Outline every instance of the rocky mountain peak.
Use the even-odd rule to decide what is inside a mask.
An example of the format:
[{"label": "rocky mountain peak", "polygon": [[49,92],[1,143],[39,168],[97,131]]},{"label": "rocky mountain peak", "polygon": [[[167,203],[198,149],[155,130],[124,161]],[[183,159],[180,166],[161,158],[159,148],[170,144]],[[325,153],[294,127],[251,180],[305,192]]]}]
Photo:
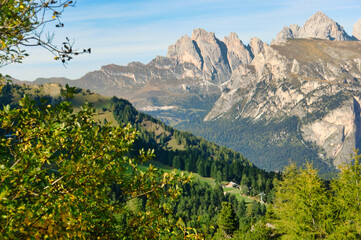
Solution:
[{"label": "rocky mountain peak", "polygon": [[301,27],[299,25],[295,24],[291,24],[289,27],[289,28],[294,36],[297,37],[298,35],[298,33]]},{"label": "rocky mountain peak", "polygon": [[361,41],[361,17],[355,24],[353,28],[353,35],[357,40]]},{"label": "rocky mountain peak", "polygon": [[198,69],[202,69],[203,61],[195,42],[188,36],[184,35],[186,36],[184,36],[177,40],[175,44],[168,47],[168,51],[167,56],[168,58],[172,58],[177,60],[180,62],[189,62],[194,64]]},{"label": "rocky mountain peak", "polygon": [[277,36],[275,40],[271,43],[276,44],[285,42],[287,38],[317,38],[330,40],[343,41],[350,41],[354,39],[345,32],[344,28],[335,21],[328,17],[327,15],[320,11],[311,16],[305,23],[302,28],[294,24],[289,27],[285,26]]},{"label": "rocky mountain peak", "polygon": [[291,38],[295,38],[295,37],[292,30],[288,26],[284,26],[282,30],[280,31],[276,37],[277,38],[273,40],[272,43],[280,43],[285,41],[286,39]]},{"label": "rocky mountain peak", "polygon": [[253,56],[255,56],[261,52],[263,52],[267,44],[258,38],[256,37],[252,37],[250,41],[248,46]]},{"label": "rocky mountain peak", "polygon": [[202,57],[203,61],[202,69],[204,74],[204,78],[208,81],[210,81],[218,85],[228,80],[231,73],[231,69],[228,62],[227,53],[227,47],[223,42],[216,38],[214,32],[208,32],[203,29],[194,29],[192,35],[192,39],[200,53]]},{"label": "rocky mountain peak", "polygon": [[239,38],[236,33],[232,32],[228,37],[224,37],[223,41],[227,48],[227,56],[229,63],[230,66],[232,70],[233,71],[238,68],[241,64],[248,64],[251,62],[252,58],[250,53],[246,47],[243,43]]},{"label": "rocky mountain peak", "polygon": [[346,41],[352,40],[352,39],[339,24],[327,16],[322,12],[319,11],[308,19],[304,25],[300,30],[300,37],[306,38],[311,37],[331,40]]},{"label": "rocky mountain peak", "polygon": [[197,41],[201,41],[216,42],[215,32],[208,32],[205,30],[201,28],[197,28],[199,29],[194,29],[192,33],[192,40]]},{"label": "rocky mountain peak", "polygon": [[231,32],[227,38],[227,35],[224,39],[224,40],[231,41],[241,41],[238,36],[235,32]]},{"label": "rocky mountain peak", "polygon": [[[192,31],[192,37],[184,36],[168,48],[168,52],[167,57],[175,59],[181,62],[189,62],[194,64],[198,69],[202,71],[204,80],[211,82],[217,85],[222,83],[228,80],[231,74],[232,68],[229,63],[227,53],[227,48],[226,44],[218,39],[213,32],[208,32],[203,29],[199,28]],[[247,56],[242,56],[244,55],[242,47],[243,45],[237,36],[233,35],[230,39],[230,45],[235,53],[236,56],[233,62],[236,66],[240,62],[248,62]],[[241,49],[237,48],[241,47]]]},{"label": "rocky mountain peak", "polygon": [[334,21],[326,15],[326,14],[321,11],[319,11],[317,12],[310,17],[306,22],[306,23],[310,21],[311,22],[325,22],[325,21],[329,22]]}]

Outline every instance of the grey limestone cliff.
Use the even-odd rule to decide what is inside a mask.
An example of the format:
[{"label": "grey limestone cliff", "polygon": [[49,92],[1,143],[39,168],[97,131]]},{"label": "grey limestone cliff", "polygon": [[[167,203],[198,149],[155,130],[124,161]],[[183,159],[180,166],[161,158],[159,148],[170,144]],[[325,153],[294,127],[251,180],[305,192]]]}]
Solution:
[{"label": "grey limestone cliff", "polygon": [[227,54],[227,48],[224,43],[217,38],[214,33],[205,31],[204,29],[194,29],[192,35],[192,37],[184,36],[173,45],[171,45],[168,49],[167,57],[171,58],[175,58],[181,62],[191,62],[196,65],[199,70],[202,71],[204,79],[210,82],[217,84],[223,83],[229,79],[231,71],[228,61]]},{"label": "grey limestone cliff", "polygon": [[252,37],[248,46],[248,48],[250,51],[253,57],[257,56],[260,53],[264,52],[265,47],[266,47],[269,45],[258,38],[257,37],[253,37],[253,39]]},{"label": "grey limestone cliff", "polygon": [[324,159],[333,159],[333,164],[337,166],[347,160],[353,148],[357,147],[361,142],[359,129],[360,117],[359,105],[361,94],[361,42],[340,42],[312,39],[294,39],[279,45],[272,45],[265,48],[263,52],[257,55],[250,64],[234,72],[229,82],[225,87],[220,97],[204,120],[211,121],[220,118],[232,120],[242,118],[254,121],[272,121],[276,120],[281,121],[286,117],[295,116],[300,119],[299,132],[306,141],[313,142],[325,151]]},{"label": "grey limestone cliff", "polygon": [[237,34],[232,32],[228,37],[225,37],[223,41],[227,49],[227,56],[230,67],[233,73],[239,66],[244,64],[248,64],[252,61],[252,56],[250,52],[240,39],[238,38]]},{"label": "grey limestone cliff", "polygon": [[202,69],[203,67],[203,60],[201,55],[200,54],[199,49],[196,43],[190,37],[185,35],[178,40],[177,40],[175,44],[168,47],[168,51],[167,56],[169,58],[173,58],[179,61],[180,62],[189,62],[194,64],[198,69]]}]

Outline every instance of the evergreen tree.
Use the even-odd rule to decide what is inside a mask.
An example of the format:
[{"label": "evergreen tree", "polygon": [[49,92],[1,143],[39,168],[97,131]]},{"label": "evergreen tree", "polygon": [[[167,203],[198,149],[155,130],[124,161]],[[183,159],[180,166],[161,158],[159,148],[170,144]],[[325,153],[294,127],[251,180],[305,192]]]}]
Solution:
[{"label": "evergreen tree", "polygon": [[204,162],[202,158],[201,160],[199,157],[197,167],[197,172],[203,177],[206,175],[205,170]]},{"label": "evergreen tree", "polygon": [[220,184],[222,180],[222,174],[220,170],[218,170],[216,174],[216,175],[215,179],[216,183]]},{"label": "evergreen tree", "polygon": [[173,159],[173,164],[172,164],[174,168],[179,169],[181,168],[181,165],[179,156],[175,156]]},{"label": "evergreen tree", "polygon": [[244,237],[244,238],[239,237],[239,238],[236,239],[255,240],[264,240],[277,239],[277,236],[274,235],[273,230],[272,228],[268,227],[267,226],[264,222],[260,221],[259,221],[252,226],[252,231],[248,231]]},{"label": "evergreen tree", "polygon": [[246,174],[243,174],[242,179],[240,184],[241,190],[243,193],[248,194],[250,185],[250,181]]},{"label": "evergreen tree", "polygon": [[13,95],[12,91],[12,87],[8,82],[0,88],[0,107],[2,110],[2,106],[5,106],[12,103]]},{"label": "evergreen tree", "polygon": [[275,223],[280,233],[284,234],[285,239],[308,239],[325,238],[331,232],[332,224],[332,218],[331,209],[328,204],[330,196],[326,190],[323,183],[317,174],[317,170],[313,169],[311,164],[307,164],[305,169],[298,169],[295,163],[287,168],[282,181],[281,180],[276,189],[276,197],[274,207],[276,219]]},{"label": "evergreen tree", "polygon": [[360,163],[361,157],[357,152],[353,158],[354,162],[345,166],[341,167],[341,171],[338,178],[332,184],[332,188],[335,194],[335,197],[333,201],[334,209],[337,214],[335,219],[340,220],[334,224],[336,228],[334,234],[331,236],[334,238],[360,239],[361,237],[361,161]]},{"label": "evergreen tree", "polygon": [[220,214],[218,218],[218,224],[220,228],[226,235],[227,236],[232,236],[232,235],[238,228],[238,219],[232,207],[231,203],[227,202],[222,202],[222,208]]}]

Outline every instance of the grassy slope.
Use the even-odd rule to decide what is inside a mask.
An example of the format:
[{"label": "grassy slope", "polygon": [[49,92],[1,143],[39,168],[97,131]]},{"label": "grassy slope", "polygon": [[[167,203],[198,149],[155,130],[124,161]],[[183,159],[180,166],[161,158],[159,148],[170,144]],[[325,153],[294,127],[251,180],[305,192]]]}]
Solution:
[{"label": "grassy slope", "polygon": [[[95,110],[95,114],[94,118],[100,122],[104,122],[104,118],[115,126],[117,123],[113,116],[113,113],[109,110],[111,106],[111,98],[107,97],[88,91],[81,89],[80,88],[71,101],[74,107],[74,112],[79,111],[81,107],[87,102],[91,104]],[[60,96],[61,90],[62,87],[59,84],[53,83],[52,84],[38,85],[26,85],[21,87],[21,89],[13,91],[13,102],[17,103],[25,94],[31,97],[42,96],[49,96],[56,99]]]},{"label": "grassy slope", "polygon": [[[226,192],[230,194],[235,196],[238,201],[242,201],[243,199],[246,203],[250,203],[254,200],[259,201],[259,199],[249,197],[241,194],[239,189],[235,188],[228,188],[224,187],[224,192]],[[191,173],[194,177],[194,180],[198,180],[201,182],[206,183],[213,187],[214,187],[218,186],[215,180],[216,179],[203,177],[196,173]],[[163,164],[156,162],[151,162],[151,164],[152,164],[158,168],[161,169],[166,172],[169,172],[174,170],[174,168],[172,168]],[[186,171],[176,170],[178,173],[182,172],[186,174],[191,174]],[[148,167],[146,165],[139,167],[143,170],[146,170]],[[222,186],[226,184],[226,182],[222,182]]]}]

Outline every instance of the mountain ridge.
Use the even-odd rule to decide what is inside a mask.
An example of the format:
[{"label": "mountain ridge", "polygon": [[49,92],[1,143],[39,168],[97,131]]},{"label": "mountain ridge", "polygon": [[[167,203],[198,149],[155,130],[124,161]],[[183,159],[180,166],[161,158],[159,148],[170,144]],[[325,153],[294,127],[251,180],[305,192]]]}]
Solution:
[{"label": "mountain ridge", "polygon": [[[360,145],[361,140],[357,125],[359,97],[357,93],[360,89],[361,73],[361,42],[357,40],[361,23],[356,23],[352,37],[345,32],[342,26],[321,12],[317,12],[307,20],[302,27],[294,24],[284,28],[270,45],[257,38],[252,38],[247,46],[233,33],[221,40],[213,33],[202,29],[194,29],[191,36],[183,36],[168,48],[167,57],[158,56],[147,64],[133,62],[124,67],[113,64],[103,66],[100,70],[91,72],[77,80],[56,79],[72,86],[87,88],[107,96],[116,96],[128,99],[138,109],[151,114],[174,126],[182,126],[186,129],[193,130],[191,124],[195,121],[215,121],[220,118],[229,121],[249,119],[253,122],[281,122],[288,117],[297,117],[297,130],[291,138],[297,139],[297,145],[307,141],[321,149],[319,161],[330,162],[333,168],[346,161],[345,156],[347,152],[351,153],[352,148]],[[333,115],[338,116],[341,110],[346,112],[350,121],[331,121]],[[318,129],[322,125],[335,129],[327,136],[320,136]],[[53,81],[50,79],[40,79],[33,82],[39,84]]]}]

